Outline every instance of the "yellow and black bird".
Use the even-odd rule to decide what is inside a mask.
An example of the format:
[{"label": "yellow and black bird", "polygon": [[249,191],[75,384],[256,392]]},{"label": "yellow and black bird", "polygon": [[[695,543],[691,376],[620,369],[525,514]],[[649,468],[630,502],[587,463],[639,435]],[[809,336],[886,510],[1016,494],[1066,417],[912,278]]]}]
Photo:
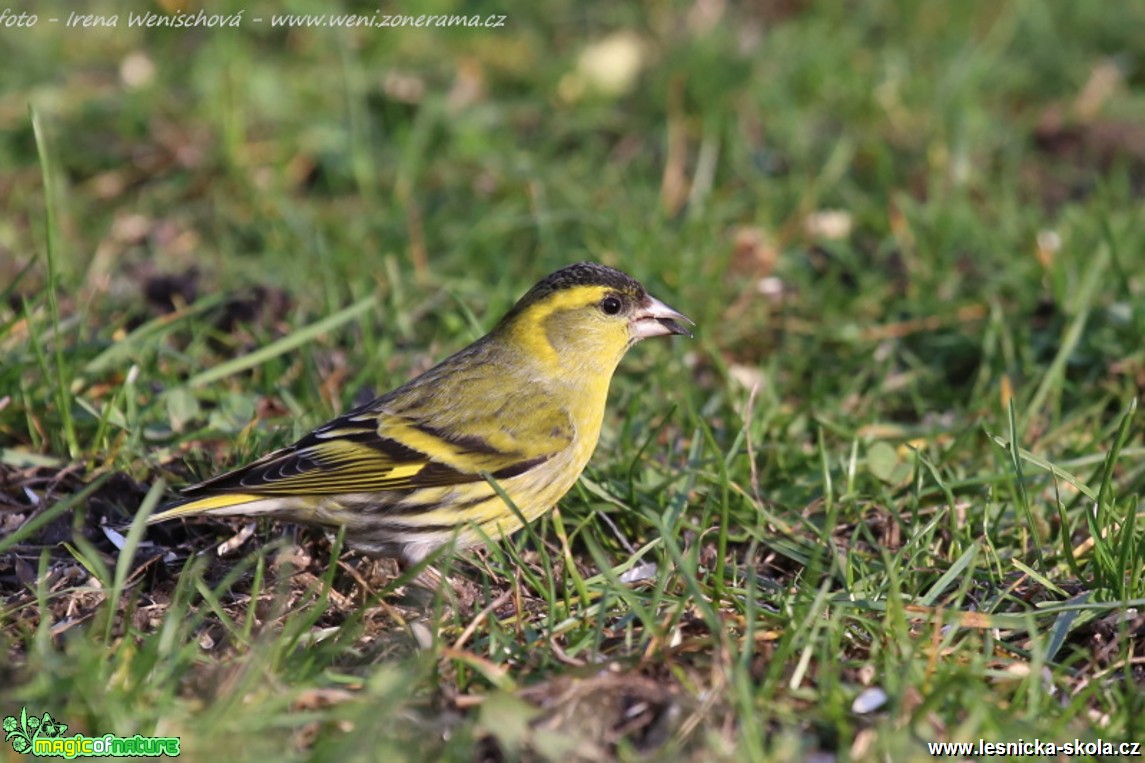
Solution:
[{"label": "yellow and black bird", "polygon": [[[185,489],[185,500],[150,518],[149,524],[199,514],[265,516],[302,523],[345,528],[350,545],[366,554],[395,557],[409,566],[451,540],[459,548],[510,534],[550,509],[575,483],[598,443],[611,378],[625,351],[643,338],[690,333],[681,323],[693,321],[647,293],[639,282],[619,270],[593,263],[579,263],[556,271],[531,288],[488,334],[402,386],[315,429],[294,444],[271,453],[250,464]],[[519,510],[515,512],[494,488],[493,481]]]}]

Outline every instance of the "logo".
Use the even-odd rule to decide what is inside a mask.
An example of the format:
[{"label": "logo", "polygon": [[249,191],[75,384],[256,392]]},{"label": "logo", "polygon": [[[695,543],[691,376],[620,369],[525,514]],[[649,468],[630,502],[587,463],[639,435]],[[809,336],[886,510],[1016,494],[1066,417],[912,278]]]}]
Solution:
[{"label": "logo", "polygon": [[86,737],[80,733],[65,737],[68,725],[55,720],[46,712],[40,717],[28,714],[24,706],[19,717],[5,716],[2,722],[4,740],[9,743],[15,752],[45,757],[62,757],[70,760],[79,757],[153,757],[164,755],[175,757],[180,754],[180,737],[144,737],[137,734],[130,737],[121,737],[111,734],[95,737]]}]

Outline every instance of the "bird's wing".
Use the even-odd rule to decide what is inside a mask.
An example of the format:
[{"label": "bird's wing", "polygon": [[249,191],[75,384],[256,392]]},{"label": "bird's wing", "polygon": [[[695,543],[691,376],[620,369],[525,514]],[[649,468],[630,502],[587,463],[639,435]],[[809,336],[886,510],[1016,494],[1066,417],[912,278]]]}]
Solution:
[{"label": "bird's wing", "polygon": [[366,407],[351,412],[311,432],[295,444],[269,454],[251,464],[184,489],[187,498],[233,491],[266,496],[322,495],[384,491],[400,491],[481,481],[488,475],[503,480],[536,467],[571,445],[576,430],[566,410],[538,407],[508,421],[500,415],[456,413],[431,419]]}]

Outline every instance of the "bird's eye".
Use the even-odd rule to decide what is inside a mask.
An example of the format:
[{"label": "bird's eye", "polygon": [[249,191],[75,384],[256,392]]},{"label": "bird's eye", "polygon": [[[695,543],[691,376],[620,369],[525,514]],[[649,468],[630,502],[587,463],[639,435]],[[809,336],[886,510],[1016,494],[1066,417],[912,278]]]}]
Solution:
[{"label": "bird's eye", "polygon": [[621,300],[617,297],[613,295],[609,295],[604,298],[601,303],[601,308],[606,315],[616,315],[621,312],[622,305]]}]

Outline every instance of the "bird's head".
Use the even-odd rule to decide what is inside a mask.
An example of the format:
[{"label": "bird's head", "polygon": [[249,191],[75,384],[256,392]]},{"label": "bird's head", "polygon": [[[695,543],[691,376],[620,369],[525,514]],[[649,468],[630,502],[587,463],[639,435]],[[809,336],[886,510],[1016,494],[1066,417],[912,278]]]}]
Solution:
[{"label": "bird's head", "polygon": [[640,283],[621,271],[599,264],[586,262],[567,266],[543,279],[524,295],[498,325],[497,331],[504,331],[533,356],[545,362],[557,363],[569,369],[596,368],[611,373],[628,348],[643,338],[677,334],[692,336],[682,323],[693,324],[689,318],[648,294]]}]

